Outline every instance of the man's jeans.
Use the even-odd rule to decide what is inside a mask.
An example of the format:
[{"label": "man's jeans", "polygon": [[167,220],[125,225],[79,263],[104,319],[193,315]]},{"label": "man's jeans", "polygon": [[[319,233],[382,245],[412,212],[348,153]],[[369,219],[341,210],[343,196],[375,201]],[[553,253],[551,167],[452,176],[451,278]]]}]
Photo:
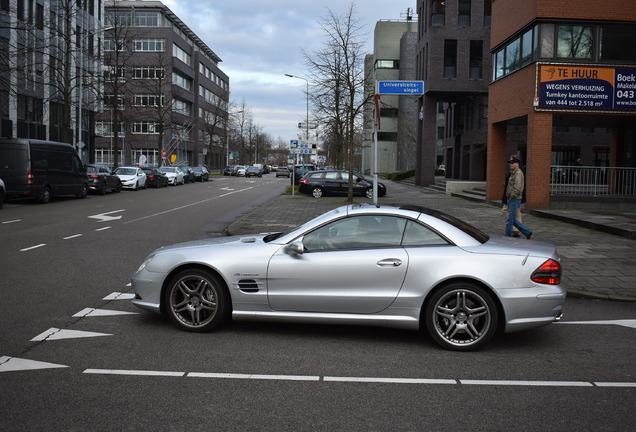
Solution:
[{"label": "man's jeans", "polygon": [[507,236],[512,236],[512,232],[513,226],[515,227],[523,234],[527,237],[532,233],[532,231],[515,218],[515,214],[521,203],[521,199],[507,199],[508,209],[508,215],[505,234]]}]

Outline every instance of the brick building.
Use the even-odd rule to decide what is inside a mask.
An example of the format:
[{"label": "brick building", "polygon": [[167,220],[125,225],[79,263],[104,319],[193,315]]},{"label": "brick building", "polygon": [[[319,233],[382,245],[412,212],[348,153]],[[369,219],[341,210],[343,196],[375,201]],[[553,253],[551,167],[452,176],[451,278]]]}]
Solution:
[{"label": "brick building", "polygon": [[506,158],[511,154],[520,155],[526,173],[527,193],[527,208],[540,208],[582,206],[591,207],[624,206],[634,202],[636,148],[636,1],[620,0],[610,3],[594,0],[499,0],[492,2],[491,50],[493,57],[492,83],[489,90],[488,129],[487,199],[500,200],[507,171]]}]

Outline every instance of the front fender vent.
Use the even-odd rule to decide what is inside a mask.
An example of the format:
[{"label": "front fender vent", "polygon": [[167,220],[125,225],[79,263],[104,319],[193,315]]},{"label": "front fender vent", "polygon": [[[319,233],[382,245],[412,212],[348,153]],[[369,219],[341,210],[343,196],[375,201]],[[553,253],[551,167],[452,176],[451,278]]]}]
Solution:
[{"label": "front fender vent", "polygon": [[259,291],[260,287],[257,281],[253,279],[240,279],[237,284],[239,289],[240,290],[247,293],[255,293]]}]

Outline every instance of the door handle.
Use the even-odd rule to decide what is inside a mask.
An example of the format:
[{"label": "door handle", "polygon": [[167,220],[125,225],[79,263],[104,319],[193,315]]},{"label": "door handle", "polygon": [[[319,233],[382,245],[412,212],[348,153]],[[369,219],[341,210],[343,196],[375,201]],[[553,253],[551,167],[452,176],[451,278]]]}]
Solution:
[{"label": "door handle", "polygon": [[392,267],[396,267],[401,265],[402,264],[402,260],[395,258],[387,258],[389,259],[385,259],[378,261],[377,265],[383,267],[391,266]]}]

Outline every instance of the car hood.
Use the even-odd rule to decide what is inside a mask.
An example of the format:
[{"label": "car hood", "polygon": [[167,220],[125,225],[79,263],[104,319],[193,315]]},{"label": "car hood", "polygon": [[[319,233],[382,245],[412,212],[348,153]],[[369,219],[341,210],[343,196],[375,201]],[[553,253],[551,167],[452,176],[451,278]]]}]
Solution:
[{"label": "car hood", "polygon": [[259,234],[255,235],[227,236],[220,237],[216,237],[180,243],[164,246],[156,250],[155,253],[173,251],[176,249],[183,249],[205,247],[233,244],[237,245],[246,244],[263,243],[263,238],[268,234]]},{"label": "car hood", "polygon": [[129,180],[133,179],[137,177],[137,175],[120,174],[116,174],[120,179],[125,180]]}]

